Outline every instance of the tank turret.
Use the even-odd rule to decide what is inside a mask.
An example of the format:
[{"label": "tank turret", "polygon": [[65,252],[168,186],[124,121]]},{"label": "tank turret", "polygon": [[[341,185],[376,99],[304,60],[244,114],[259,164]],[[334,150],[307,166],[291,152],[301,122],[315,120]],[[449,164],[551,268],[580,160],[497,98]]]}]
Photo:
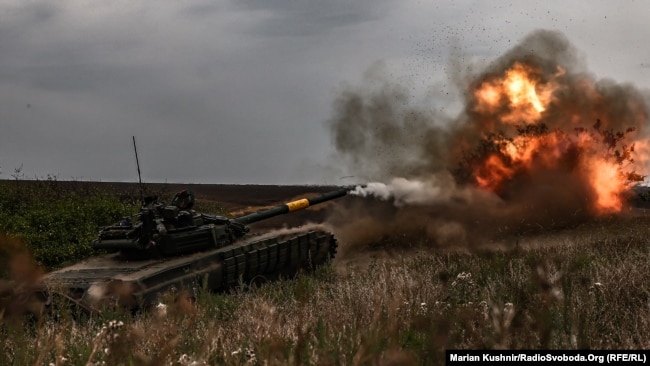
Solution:
[{"label": "tank turret", "polygon": [[97,250],[118,251],[125,257],[167,257],[221,247],[228,245],[247,234],[250,230],[246,225],[305,208],[345,196],[349,189],[340,189],[314,197],[296,200],[268,209],[230,219],[220,216],[200,214],[193,210],[194,196],[190,191],[184,190],[175,195],[170,206],[159,202],[156,196],[146,197],[134,223],[128,218],[119,223],[101,228],[98,239],[92,243],[92,247]]}]

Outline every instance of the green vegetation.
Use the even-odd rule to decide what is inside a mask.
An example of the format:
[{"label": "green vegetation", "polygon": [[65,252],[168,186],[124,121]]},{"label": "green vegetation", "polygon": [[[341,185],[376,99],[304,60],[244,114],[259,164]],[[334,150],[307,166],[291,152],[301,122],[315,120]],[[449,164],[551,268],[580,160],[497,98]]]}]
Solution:
[{"label": "green vegetation", "polygon": [[93,188],[92,183],[80,182],[60,182],[51,176],[46,179],[31,181],[0,181],[0,231],[22,240],[26,245],[38,263],[49,269],[57,268],[69,263],[77,261],[92,255],[89,243],[96,238],[99,226],[111,224],[126,216],[131,215],[136,209],[132,198],[119,200],[116,194],[105,193]]},{"label": "green vegetation", "polygon": [[[343,265],[336,262],[319,268],[312,274],[300,274],[294,280],[268,283],[258,287],[245,285],[226,294],[213,294],[201,289],[192,301],[181,294],[166,294],[157,306],[136,314],[108,309],[101,315],[80,314],[59,306],[54,314],[37,319],[11,318],[8,311],[0,311],[0,338],[5,340],[0,352],[0,365],[42,364],[65,365],[239,365],[287,365],[444,364],[444,349],[496,348],[501,349],[544,348],[650,349],[650,315],[647,310],[650,299],[650,248],[647,243],[650,218],[639,215],[631,218],[617,218],[587,225],[568,232],[558,232],[522,239],[514,250],[495,250],[471,253],[436,250],[406,253],[402,257],[385,260],[372,259],[362,266]],[[52,205],[61,211],[77,206]],[[11,301],[6,301],[3,309],[10,309]]]}]

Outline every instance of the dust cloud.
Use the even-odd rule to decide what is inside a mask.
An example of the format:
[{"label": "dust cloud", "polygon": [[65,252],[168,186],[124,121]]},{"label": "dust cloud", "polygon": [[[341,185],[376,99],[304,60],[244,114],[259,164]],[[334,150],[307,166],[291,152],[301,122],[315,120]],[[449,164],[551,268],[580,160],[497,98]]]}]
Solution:
[{"label": "dust cloud", "polygon": [[42,307],[43,303],[37,298],[37,292],[40,280],[44,272],[36,263],[25,246],[20,240],[1,234],[0,235],[0,278],[0,319],[14,320],[27,313],[38,315],[43,311]]}]

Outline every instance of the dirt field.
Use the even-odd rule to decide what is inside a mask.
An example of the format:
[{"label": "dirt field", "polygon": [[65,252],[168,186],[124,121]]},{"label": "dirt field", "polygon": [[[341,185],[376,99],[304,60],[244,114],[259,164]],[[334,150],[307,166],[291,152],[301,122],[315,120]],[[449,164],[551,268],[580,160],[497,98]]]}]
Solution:
[{"label": "dirt field", "polygon": [[[242,209],[248,207],[274,205],[301,195],[317,194],[339,188],[332,186],[303,186],[255,185],[200,184],[164,183],[146,183],[145,188],[146,192],[152,194],[166,193],[171,194],[184,189],[191,190],[198,200],[204,200],[217,202],[227,209],[232,210]],[[103,191],[111,191],[119,193],[139,193],[139,187],[138,183],[91,182],[58,182],[62,184],[91,185]]]},{"label": "dirt field", "polygon": [[[276,206],[297,199],[310,197],[341,188],[337,186],[248,185],[204,184],[156,183],[146,183],[145,188],[145,194],[158,195],[164,197],[172,197],[175,193],[185,189],[193,192],[197,201],[210,206],[219,206],[232,215],[237,216]],[[287,215],[283,215],[251,225],[253,230],[298,226],[310,222],[321,223],[327,214],[327,208],[332,203],[326,203],[312,207]],[[82,190],[92,188],[105,192],[114,192],[119,195],[139,196],[139,183],[91,182],[56,182],[63,185],[75,185],[75,189]],[[345,197],[347,201],[356,197]]]}]

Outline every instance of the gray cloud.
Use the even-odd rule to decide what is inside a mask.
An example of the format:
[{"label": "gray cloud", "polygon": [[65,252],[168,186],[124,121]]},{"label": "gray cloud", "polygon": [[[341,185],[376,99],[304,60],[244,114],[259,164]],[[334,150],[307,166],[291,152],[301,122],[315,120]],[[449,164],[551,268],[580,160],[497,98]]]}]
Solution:
[{"label": "gray cloud", "polygon": [[307,2],[301,2],[282,0],[258,1],[245,0],[237,3],[251,10],[265,12],[269,16],[262,22],[252,29],[256,32],[269,36],[284,36],[305,37],[320,36],[334,29],[345,27],[355,27],[363,23],[380,20],[385,17],[392,4],[386,1],[380,1],[366,0],[353,2],[342,0]]},{"label": "gray cloud", "polygon": [[[108,180],[134,180],[130,135],[137,135],[147,180],[240,183],[339,183],[340,173],[329,158],[333,149],[325,122],[332,118],[335,103],[348,84],[357,84],[366,70],[379,60],[386,64],[383,77],[398,85],[409,99],[431,103],[421,113],[452,113],[458,96],[456,75],[477,62],[489,63],[535,28],[560,29],[584,54],[590,70],[600,75],[648,86],[650,73],[643,65],[650,57],[644,46],[649,33],[641,3],[589,2],[590,12],[559,2],[517,4],[456,1],[419,4],[395,1],[320,1],[316,2],[266,1],[212,1],[156,2],[110,1],[90,5],[80,1],[57,2],[32,0],[18,2],[0,1],[0,165],[4,179],[16,167],[21,166],[28,177],[58,174],[61,179],[76,178]],[[427,120],[440,121],[429,114]]]}]

